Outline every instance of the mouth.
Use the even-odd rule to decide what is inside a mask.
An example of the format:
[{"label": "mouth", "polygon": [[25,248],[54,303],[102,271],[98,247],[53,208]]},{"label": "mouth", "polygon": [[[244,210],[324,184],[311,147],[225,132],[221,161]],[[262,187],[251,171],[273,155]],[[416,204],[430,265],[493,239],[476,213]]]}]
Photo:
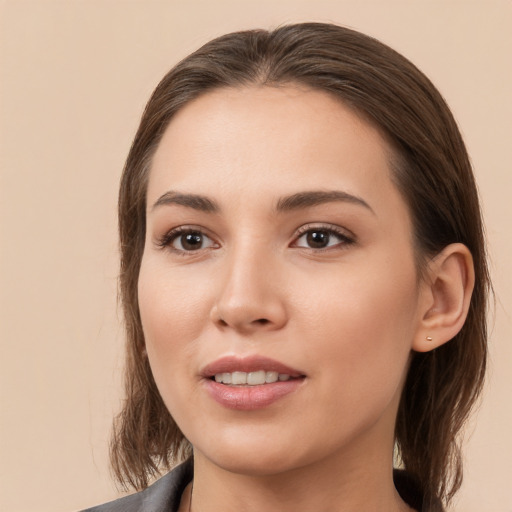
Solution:
[{"label": "mouth", "polygon": [[206,366],[201,373],[210,396],[221,405],[230,409],[243,410],[247,411],[265,408],[291,394],[301,388],[306,376],[303,372],[292,368],[279,362],[262,356],[237,357],[233,356],[226,356]]}]

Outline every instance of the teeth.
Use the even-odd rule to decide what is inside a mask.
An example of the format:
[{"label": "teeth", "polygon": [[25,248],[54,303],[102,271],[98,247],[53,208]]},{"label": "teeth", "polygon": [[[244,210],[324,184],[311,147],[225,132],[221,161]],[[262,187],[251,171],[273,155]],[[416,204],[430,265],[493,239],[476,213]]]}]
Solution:
[{"label": "teeth", "polygon": [[268,371],[270,372],[266,372],[265,378],[265,382],[268,383],[272,383],[277,381],[278,379],[278,372],[272,371]]},{"label": "teeth", "polygon": [[243,385],[247,384],[247,373],[245,372],[234,372],[231,374],[232,380],[231,384],[236,385]]},{"label": "teeth", "polygon": [[247,373],[247,384],[250,385],[260,385],[265,383],[266,372],[262,370],[260,371],[259,371]]},{"label": "teeth", "polygon": [[232,382],[232,374],[230,373],[221,373],[215,375],[215,381],[219,383],[231,384]]},{"label": "teeth", "polygon": [[249,386],[262,385],[266,383],[274,383],[278,381],[288,381],[291,377],[287,374],[280,374],[275,371],[271,371],[259,370],[261,371],[249,372],[243,372],[237,371],[230,373],[220,373],[215,375],[215,381],[219,383],[235,385],[247,385]]}]

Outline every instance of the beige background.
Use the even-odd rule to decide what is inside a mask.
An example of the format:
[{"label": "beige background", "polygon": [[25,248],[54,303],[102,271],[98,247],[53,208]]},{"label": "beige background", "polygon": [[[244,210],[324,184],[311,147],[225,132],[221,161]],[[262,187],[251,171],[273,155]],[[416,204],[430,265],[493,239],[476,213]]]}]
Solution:
[{"label": "beige background", "polygon": [[115,205],[119,175],[144,104],[157,81],[179,59],[214,36],[237,29],[274,26],[284,22],[315,20],[342,23],[378,37],[406,55],[431,77],[451,105],[467,141],[480,186],[487,223],[497,303],[491,346],[491,368],[485,399],[471,430],[473,434],[468,444],[466,480],[455,509],[462,512],[512,512],[512,417],[511,276],[512,246],[511,95],[512,5],[511,1],[344,0],[228,1],[38,1],[1,1],[0,51],[1,159],[0,209],[1,235],[1,370],[0,511],[71,511],[116,497],[116,492],[109,479],[106,455],[111,416],[119,408],[122,335],[116,306],[116,278],[117,270]]}]

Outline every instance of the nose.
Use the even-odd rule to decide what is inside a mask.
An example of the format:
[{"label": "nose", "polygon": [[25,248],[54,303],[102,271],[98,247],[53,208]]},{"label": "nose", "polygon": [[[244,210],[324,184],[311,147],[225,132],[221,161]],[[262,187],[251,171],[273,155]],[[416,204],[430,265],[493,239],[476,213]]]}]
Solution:
[{"label": "nose", "polygon": [[211,310],[211,320],[221,329],[231,328],[243,334],[248,334],[260,331],[272,331],[280,329],[286,325],[288,318],[285,303],[285,291],[283,270],[276,257],[262,254],[248,248],[248,250],[240,250],[228,257],[224,263],[225,267],[218,277],[218,292]]}]

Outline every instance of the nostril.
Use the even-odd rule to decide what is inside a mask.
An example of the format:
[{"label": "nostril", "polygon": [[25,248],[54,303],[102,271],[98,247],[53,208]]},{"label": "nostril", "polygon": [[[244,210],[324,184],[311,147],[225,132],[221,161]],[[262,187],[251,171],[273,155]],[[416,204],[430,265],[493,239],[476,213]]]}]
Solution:
[{"label": "nostril", "polygon": [[267,325],[270,321],[267,319],[262,318],[264,319],[259,319],[255,321],[257,323],[261,325]]}]

